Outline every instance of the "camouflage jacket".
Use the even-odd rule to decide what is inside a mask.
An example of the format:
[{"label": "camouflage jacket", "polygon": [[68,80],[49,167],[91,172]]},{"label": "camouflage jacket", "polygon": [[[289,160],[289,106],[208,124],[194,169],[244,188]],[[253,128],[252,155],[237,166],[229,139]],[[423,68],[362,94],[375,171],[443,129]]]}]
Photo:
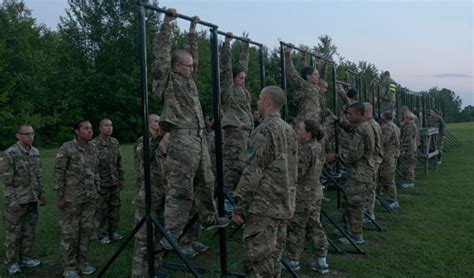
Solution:
[{"label": "camouflage jacket", "polygon": [[379,164],[382,162],[384,151],[382,143],[382,130],[379,124],[372,118],[371,118],[367,120],[367,122],[371,127],[373,131],[374,135],[375,142],[374,147],[374,160]]},{"label": "camouflage jacket", "polygon": [[382,143],[384,152],[383,154],[384,160],[386,159],[390,159],[394,157],[399,157],[400,153],[400,133],[399,129],[397,132],[398,127],[395,125],[388,124],[386,128],[382,129]]},{"label": "camouflage jacket", "polygon": [[319,180],[324,163],[324,159],[322,159],[322,145],[314,139],[310,140],[311,141],[301,143],[298,152],[298,176],[296,192],[296,201],[309,200],[315,200],[317,191],[322,191]]},{"label": "camouflage jacket", "polygon": [[[222,127],[232,126],[240,128],[253,129],[253,120],[251,106],[251,95],[245,86],[235,86],[233,83],[233,73],[230,43],[224,43],[224,44],[221,50],[220,71],[221,97],[222,107],[224,114],[222,120]],[[240,57],[239,66],[247,72],[249,56],[249,50],[247,45],[243,43],[243,48]]]},{"label": "camouflage jacket", "polygon": [[403,152],[411,153],[416,152],[417,148],[417,140],[419,131],[414,121],[405,121],[404,123],[403,121],[401,128],[400,147],[400,151]]},{"label": "camouflage jacket", "polygon": [[35,147],[31,146],[31,150],[27,151],[17,141],[17,143],[8,148],[4,153],[4,199],[5,205],[9,206],[14,203],[19,204],[23,204],[38,201],[41,195],[44,194],[43,187],[43,181],[42,170],[39,151]]},{"label": "camouflage jacket", "polygon": [[101,187],[106,187],[117,186],[119,183],[124,181],[124,172],[122,166],[122,157],[119,143],[116,139],[112,137],[105,139],[99,135],[91,141],[97,148],[98,152],[99,162],[99,173],[101,181],[100,180]]},{"label": "camouflage jacket", "polygon": [[285,53],[286,74],[288,79],[292,80],[295,84],[296,89],[294,97],[294,102],[298,107],[298,111],[296,117],[298,123],[308,119],[314,120],[320,124],[322,121],[322,112],[321,96],[322,94],[318,85],[317,84],[313,84],[308,81],[304,80],[297,71],[294,66],[290,53]]},{"label": "camouflage jacket", "polygon": [[[351,134],[351,141],[348,149],[342,152],[341,151],[340,159],[348,165],[348,176],[352,179],[363,182],[368,182],[372,181],[375,168],[375,161],[373,157],[375,146],[375,142],[373,130],[367,122],[363,121],[355,126]],[[371,175],[367,174],[371,172]]]},{"label": "camouflage jacket", "polygon": [[[184,77],[179,74],[173,72],[171,68],[171,42],[172,28],[169,23],[163,23],[160,32],[155,39],[154,44],[154,50],[155,60],[153,66],[153,91],[152,96],[162,107],[162,111],[160,123],[160,127],[165,131],[177,128],[184,129],[205,129],[202,110],[196,85],[193,79]],[[188,52],[192,55],[194,64],[194,72],[197,72],[198,58],[198,54],[197,33],[188,33]]]},{"label": "camouflage jacket", "polygon": [[428,127],[437,128],[440,136],[444,136],[445,134],[445,124],[444,120],[441,116],[438,116],[434,117],[428,117],[427,123],[428,125]]},{"label": "camouflage jacket", "polygon": [[[152,136],[150,133],[149,137],[150,143],[150,173],[151,181],[152,185],[158,186],[162,186],[166,184],[166,179],[165,164],[166,156],[167,152],[160,147],[161,136]],[[135,167],[136,179],[136,191],[144,190],[144,165],[143,140],[143,136],[135,141],[134,150]]]},{"label": "camouflage jacket", "polygon": [[297,144],[295,131],[281,119],[279,114],[275,113],[267,116],[261,124],[255,129],[250,138],[247,151],[248,155],[247,164],[234,193],[235,208],[243,214],[249,213],[261,215],[277,219],[287,219],[292,217],[295,208],[296,184],[298,163]]},{"label": "camouflage jacket", "polygon": [[58,200],[64,196],[65,202],[86,202],[96,198],[100,186],[99,165],[98,152],[96,146],[89,142],[83,146],[79,145],[75,139],[63,144],[56,155],[54,170],[54,189],[57,193]]}]

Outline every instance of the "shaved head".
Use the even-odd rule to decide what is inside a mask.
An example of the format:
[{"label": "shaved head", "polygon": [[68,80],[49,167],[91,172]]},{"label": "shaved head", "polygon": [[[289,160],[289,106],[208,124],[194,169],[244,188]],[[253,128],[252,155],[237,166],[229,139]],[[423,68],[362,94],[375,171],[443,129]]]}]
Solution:
[{"label": "shaved head", "polygon": [[371,104],[367,102],[364,103],[365,111],[365,116],[368,120],[369,119],[373,117],[373,108],[372,104]]},{"label": "shaved head", "polygon": [[284,91],[280,87],[276,86],[268,86],[263,89],[262,88],[261,95],[264,97],[268,97],[272,104],[273,104],[274,108],[281,109],[286,103],[286,95]]},{"label": "shaved head", "polygon": [[192,58],[191,54],[187,51],[183,49],[177,49],[172,52],[171,62],[172,66],[176,65],[178,63],[183,63],[185,62],[187,58]]}]

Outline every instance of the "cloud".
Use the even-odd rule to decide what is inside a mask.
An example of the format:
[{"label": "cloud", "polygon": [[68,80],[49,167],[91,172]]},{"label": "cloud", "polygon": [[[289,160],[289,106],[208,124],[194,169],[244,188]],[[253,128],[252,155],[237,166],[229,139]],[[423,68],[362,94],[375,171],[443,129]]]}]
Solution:
[{"label": "cloud", "polygon": [[472,76],[467,74],[457,73],[441,73],[443,74],[438,74],[430,75],[430,77],[441,78],[472,78]]}]

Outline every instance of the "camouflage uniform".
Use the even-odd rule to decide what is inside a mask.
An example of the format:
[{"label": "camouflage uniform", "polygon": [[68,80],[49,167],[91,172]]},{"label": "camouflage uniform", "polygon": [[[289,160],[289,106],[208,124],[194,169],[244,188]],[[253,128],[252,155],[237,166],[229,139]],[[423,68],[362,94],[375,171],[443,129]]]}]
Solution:
[{"label": "camouflage uniform", "polygon": [[[165,220],[165,227],[176,240],[181,235],[184,227],[192,215],[193,204],[195,205],[199,215],[201,223],[206,224],[213,222],[216,216],[216,211],[214,201],[214,176],[212,172],[208,148],[208,143],[205,136],[203,115],[196,85],[193,79],[184,77],[171,71],[171,38],[172,28],[170,23],[164,22],[159,33],[154,42],[154,48],[156,60],[153,69],[154,78],[153,83],[153,96],[162,107],[160,126],[164,131],[169,131],[169,150],[166,161],[167,169],[167,192],[164,216]],[[190,31],[188,35],[188,51],[192,55],[195,69],[198,63],[197,34]]]},{"label": "camouflage uniform", "polygon": [[428,117],[428,127],[437,128],[438,130],[438,134],[435,141],[436,146],[439,151],[438,159],[441,160],[441,158],[443,150],[443,144],[445,132],[445,124],[444,120],[441,116],[437,115],[434,117]]},{"label": "camouflage uniform", "polygon": [[[25,150],[18,142],[6,150],[4,154],[4,169],[2,172],[4,176],[4,210],[5,240],[6,256],[5,263],[8,264],[19,261],[22,257],[31,257],[35,236],[36,226],[38,217],[37,208],[38,201],[44,193],[43,188],[43,181],[39,151],[33,145],[29,151]],[[14,213],[9,210],[9,206],[16,203],[20,205],[21,209]]]},{"label": "camouflage uniform", "polygon": [[98,230],[97,232],[98,238],[112,234],[117,231],[120,217],[120,206],[121,202],[120,197],[120,182],[123,186],[124,178],[124,172],[122,168],[122,161],[120,147],[119,143],[116,139],[111,137],[107,139],[105,139],[100,135],[91,141],[97,147],[99,160],[100,189],[99,193],[100,197],[98,203],[98,209],[96,213],[96,223]]},{"label": "camouflage uniform", "polygon": [[[303,250],[305,239],[305,235],[311,240],[316,249],[317,257],[326,257],[327,253],[327,239],[319,218],[323,194],[322,187],[319,180],[324,162],[322,146],[314,138],[311,141],[302,143],[298,152],[298,179],[296,191],[296,206],[293,218],[289,221],[288,228],[288,236],[286,248],[287,258],[292,261],[299,261],[300,255]],[[311,227],[306,235],[306,230],[307,226]]]},{"label": "camouflage uniform", "polygon": [[[153,217],[162,223],[166,193],[166,188],[165,163],[166,151],[160,147],[158,137],[154,138],[150,137],[150,153],[151,197],[151,213]],[[143,137],[139,137],[134,146],[135,167],[136,177],[136,183],[135,196],[133,200],[133,204],[135,209],[135,225],[139,223],[145,215],[145,189],[144,184],[143,143]],[[135,240],[132,261],[132,277],[137,278],[143,278],[148,277],[147,262],[146,224],[144,224],[135,235]],[[160,236],[155,228],[155,248],[157,248]],[[155,257],[155,265],[159,265],[162,259],[161,254]]]},{"label": "camouflage uniform", "polygon": [[275,113],[267,116],[261,124],[254,130],[249,141],[247,165],[234,193],[235,209],[245,217],[245,225],[243,237],[245,247],[244,264],[245,274],[249,277],[279,277],[281,271],[280,262],[287,235],[287,220],[292,217],[295,209],[296,181],[297,173],[297,145],[295,131],[281,119],[279,114]]},{"label": "camouflage uniform", "polygon": [[372,117],[366,121],[371,127],[374,134],[374,140],[375,138],[374,145],[374,152],[373,156],[375,164],[373,171],[374,171],[373,179],[369,186],[368,192],[364,207],[366,212],[368,212],[371,216],[375,216],[375,211],[374,213],[376,195],[377,181],[379,168],[383,160],[383,156],[384,152],[382,144],[382,131],[380,126]]},{"label": "camouflage uniform", "polygon": [[[225,42],[221,50],[220,73],[222,107],[224,114],[222,120],[222,124],[224,135],[223,149],[224,171],[224,186],[226,191],[232,192],[236,186],[239,180],[245,165],[245,152],[250,133],[253,128],[253,120],[251,106],[251,93],[243,86],[235,86],[233,83],[233,74],[230,42]],[[249,58],[249,48],[247,44],[243,44],[242,51],[240,55],[239,66],[247,73]]]},{"label": "camouflage uniform", "polygon": [[396,89],[397,85],[393,79],[391,79],[389,72],[385,72],[382,76],[381,81],[382,85],[380,88],[380,93],[381,111],[385,111],[388,110],[392,111],[396,109],[395,105]]},{"label": "camouflage uniform", "polygon": [[417,146],[417,138],[418,130],[414,121],[404,121],[401,127],[400,148],[401,156],[400,154],[399,165],[402,176],[405,181],[409,183],[414,183],[415,177],[416,156]]},{"label": "camouflage uniform", "polygon": [[[351,135],[349,129],[345,128],[347,129],[341,128],[343,129],[338,129],[339,133],[338,132],[339,138],[339,146],[341,151],[349,151],[350,141],[351,143]],[[337,95],[342,105],[342,107],[343,111],[347,111],[348,107],[354,103],[356,102],[356,101],[348,97],[347,96],[346,92],[342,87],[340,85],[337,91]],[[341,118],[346,119],[345,114],[343,114]],[[347,120],[346,123],[348,123]]]},{"label": "camouflage uniform", "polygon": [[302,122],[305,120],[310,119],[315,120],[318,124],[322,124],[322,113],[321,94],[320,89],[318,84],[314,84],[302,78],[295,68],[295,67],[291,58],[291,49],[287,48],[285,55],[286,73],[288,79],[292,80],[295,84],[296,90],[295,89],[294,101],[298,108],[296,119],[296,123]]},{"label": "camouflage uniform", "polygon": [[379,176],[377,191],[384,194],[384,199],[391,201],[397,201],[397,191],[395,181],[395,175],[397,160],[400,154],[400,130],[391,120],[387,125],[387,127],[382,130],[383,155],[383,159],[379,169],[378,178]]},{"label": "camouflage uniform", "polygon": [[54,171],[54,189],[57,193],[57,200],[64,199],[65,203],[64,210],[59,210],[59,222],[61,230],[61,253],[63,260],[65,271],[76,271],[83,268],[87,262],[86,256],[90,239],[94,232],[95,225],[94,218],[98,192],[100,185],[98,152],[96,146],[89,142],[81,146],[76,140],[72,140],[63,144],[56,155]]},{"label": "camouflage uniform", "polygon": [[351,142],[347,151],[341,151],[340,159],[348,166],[347,184],[348,183],[345,196],[344,209],[344,220],[348,227],[348,231],[353,238],[358,240],[363,238],[362,226],[364,211],[364,204],[368,189],[373,179],[373,175],[375,166],[375,162],[373,157],[375,146],[375,142],[373,130],[367,122],[365,121],[353,126]]}]

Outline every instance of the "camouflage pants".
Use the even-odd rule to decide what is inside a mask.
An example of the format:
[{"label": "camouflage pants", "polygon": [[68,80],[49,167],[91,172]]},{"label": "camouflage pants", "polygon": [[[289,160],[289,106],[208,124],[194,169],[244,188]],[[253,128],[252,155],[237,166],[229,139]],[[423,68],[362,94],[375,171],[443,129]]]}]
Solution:
[{"label": "camouflage pants", "polygon": [[409,152],[411,153],[406,153],[399,158],[399,166],[402,177],[403,178],[405,182],[414,183],[415,179],[416,156],[416,152]]},{"label": "camouflage pants", "polygon": [[70,270],[77,270],[83,267],[87,260],[87,252],[90,239],[94,231],[95,226],[94,219],[96,204],[95,198],[93,201],[83,202],[66,202],[64,210],[59,210],[59,221],[61,232],[61,238],[60,242],[61,246],[61,253],[65,271]]},{"label": "camouflage pants", "polygon": [[[146,221],[135,235],[134,247],[132,261],[132,278],[148,278],[147,260]],[[154,218],[163,223],[163,216],[165,200],[165,189],[162,187],[153,191],[151,213]],[[145,197],[144,190],[140,190],[134,199],[135,215],[134,217],[136,226],[140,222],[145,215]],[[155,250],[160,248],[159,241],[161,237],[155,226],[154,229],[154,236]],[[160,265],[162,261],[162,253],[159,253],[159,255],[155,255],[154,261],[156,266]]]},{"label": "camouflage pants", "polygon": [[343,206],[344,210],[344,221],[348,227],[348,231],[354,239],[363,239],[363,227],[364,205],[369,185],[369,182],[363,182],[352,179],[348,179],[348,184],[344,198]]},{"label": "camouflage pants", "polygon": [[286,221],[253,214],[249,214],[246,218],[245,229],[244,227],[243,237],[245,249],[244,260],[244,268],[246,277],[281,277],[281,270],[280,263],[283,251],[286,245],[287,227]]},{"label": "camouflage pants", "polygon": [[302,250],[303,251],[305,240],[306,237],[316,249],[316,253],[318,257],[325,257],[327,254],[327,239],[320,220],[320,215],[322,200],[322,194],[313,201],[297,201],[294,215],[288,224],[288,235],[286,249],[288,259],[294,261],[299,261]]},{"label": "camouflage pants", "polygon": [[232,127],[226,127],[224,130],[223,157],[224,163],[224,187],[226,191],[230,193],[234,190],[238,183],[242,174],[243,170],[245,166],[246,156],[245,157],[247,145],[249,139],[250,131],[245,129],[241,129]]},{"label": "camouflage pants", "polygon": [[214,201],[214,177],[212,173],[210,160],[207,143],[204,137],[184,135],[179,135],[171,133],[169,140],[168,154],[166,162],[167,170],[167,180],[168,182],[164,215],[165,227],[176,240],[181,235],[184,227],[192,216],[193,208],[198,212],[201,223],[210,223],[215,218],[216,212]]},{"label": "camouflage pants", "polygon": [[111,186],[107,187],[102,187],[99,193],[100,197],[97,206],[96,217],[97,233],[99,237],[105,236],[112,233],[117,231],[119,223],[120,217],[120,207],[121,203],[120,194],[120,190],[115,186]]},{"label": "camouflage pants", "polygon": [[376,165],[374,171],[375,173],[372,180],[368,185],[368,188],[366,198],[364,205],[364,210],[370,214],[371,216],[375,216],[375,208],[376,192],[378,176],[378,172],[379,170],[380,164],[376,162]]},{"label": "camouflage pants", "polygon": [[31,257],[35,236],[36,226],[38,217],[37,206],[37,202],[30,202],[32,203],[22,204],[21,208],[18,212],[14,213],[10,211],[8,206],[5,204],[4,213],[5,237],[5,247],[6,255],[5,264],[9,264],[14,262],[18,262],[22,257]]},{"label": "camouflage pants", "polygon": [[379,170],[379,177],[378,181],[377,192],[384,195],[384,199],[391,201],[397,201],[397,191],[395,182],[395,178],[396,164],[397,158],[395,157],[384,158],[381,164]]}]

